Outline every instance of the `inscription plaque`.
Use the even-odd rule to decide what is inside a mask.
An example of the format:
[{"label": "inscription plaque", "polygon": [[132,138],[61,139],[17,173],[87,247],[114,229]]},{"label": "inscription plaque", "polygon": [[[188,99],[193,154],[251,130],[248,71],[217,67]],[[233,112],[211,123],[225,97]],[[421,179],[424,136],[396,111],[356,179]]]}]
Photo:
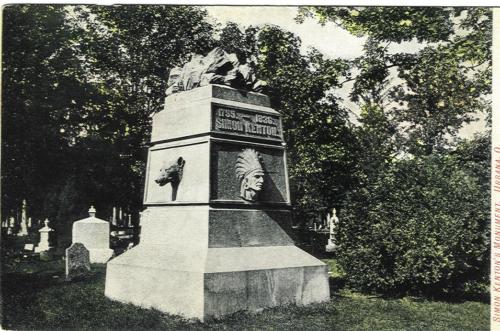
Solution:
[{"label": "inscription plaque", "polygon": [[280,141],[282,140],[282,131],[280,118],[275,115],[218,105],[213,105],[213,116],[212,131],[241,136],[246,136],[271,140]]}]

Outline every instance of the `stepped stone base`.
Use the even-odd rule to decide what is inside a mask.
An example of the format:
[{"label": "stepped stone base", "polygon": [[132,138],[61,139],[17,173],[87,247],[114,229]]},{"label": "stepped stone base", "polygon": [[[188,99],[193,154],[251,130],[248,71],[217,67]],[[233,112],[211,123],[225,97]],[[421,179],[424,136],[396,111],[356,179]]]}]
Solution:
[{"label": "stepped stone base", "polygon": [[153,245],[139,246],[114,259],[107,264],[107,270],[105,294],[109,298],[147,308],[155,308],[165,312],[203,320],[209,317],[218,317],[242,310],[251,311],[258,311],[264,308],[287,304],[305,305],[329,300],[329,291],[328,278],[325,264],[294,246],[243,247],[227,248],[207,248],[203,252],[166,250],[162,247]]}]

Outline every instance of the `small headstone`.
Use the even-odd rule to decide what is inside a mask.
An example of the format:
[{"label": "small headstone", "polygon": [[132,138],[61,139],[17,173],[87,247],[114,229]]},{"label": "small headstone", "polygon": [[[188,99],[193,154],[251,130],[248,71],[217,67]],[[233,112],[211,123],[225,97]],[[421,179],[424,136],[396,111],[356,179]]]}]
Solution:
[{"label": "small headstone", "polygon": [[89,252],[82,243],[73,243],[70,247],[66,249],[66,257],[65,261],[66,267],[66,280],[70,281],[75,279],[84,278],[89,274],[90,270],[90,261]]},{"label": "small headstone", "polygon": [[24,249],[24,250],[29,251],[33,251],[34,249],[34,244],[25,244]]},{"label": "small headstone", "polygon": [[14,217],[10,216],[7,225],[7,234],[9,235],[13,233],[13,229],[15,225],[15,221]]},{"label": "small headstone", "polygon": [[113,211],[112,218],[111,222],[113,226],[117,226],[117,208],[115,207],[113,207]]},{"label": "small headstone", "polygon": [[20,225],[20,229],[18,233],[18,236],[24,236],[28,234],[27,229],[27,204],[26,200],[23,200],[22,205],[21,220]]}]

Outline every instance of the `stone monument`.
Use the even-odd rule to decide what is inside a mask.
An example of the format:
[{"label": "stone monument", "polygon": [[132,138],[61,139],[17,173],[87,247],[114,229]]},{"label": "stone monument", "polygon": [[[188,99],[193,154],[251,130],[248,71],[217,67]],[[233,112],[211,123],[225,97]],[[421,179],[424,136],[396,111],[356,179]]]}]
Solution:
[{"label": "stone monument", "polygon": [[141,215],[141,243],[109,262],[107,268],[105,295],[112,299],[202,320],[211,317],[217,317],[242,310],[257,311],[267,307],[290,304],[304,305],[329,300],[327,265],[296,247],[287,233],[291,228],[291,211],[285,150],[280,114],[270,107],[269,98],[265,95],[219,85],[209,84],[204,86],[172,94],[166,98],[164,110],[154,115],[151,142],[147,164],[144,203],[147,208]]},{"label": "stone monument", "polygon": [[335,242],[335,230],[338,225],[339,221],[338,217],[336,215],[336,210],[337,209],[333,208],[331,216],[329,213],[327,216],[327,221],[329,229],[329,236],[328,243],[325,247],[326,252],[333,252],[336,250],[337,246]]},{"label": "stone monument", "polygon": [[110,247],[110,226],[108,222],[95,217],[96,211],[92,205],[89,211],[89,217],[75,222],[73,223],[72,234],[72,243],[82,243],[89,251],[91,263],[106,263],[111,258],[113,251]]},{"label": "stone monument", "polygon": [[40,253],[46,251],[47,251],[51,248],[49,242],[49,234],[55,230],[51,229],[48,225],[50,220],[46,219],[44,222],[45,226],[39,230],[40,236],[39,244],[35,247],[35,251],[36,253]]},{"label": "stone monument", "polygon": [[90,264],[89,252],[83,244],[76,242],[78,243],[73,243],[70,247],[66,249],[65,268],[66,280],[69,281],[76,279],[82,278],[86,277],[89,273],[91,269]]}]

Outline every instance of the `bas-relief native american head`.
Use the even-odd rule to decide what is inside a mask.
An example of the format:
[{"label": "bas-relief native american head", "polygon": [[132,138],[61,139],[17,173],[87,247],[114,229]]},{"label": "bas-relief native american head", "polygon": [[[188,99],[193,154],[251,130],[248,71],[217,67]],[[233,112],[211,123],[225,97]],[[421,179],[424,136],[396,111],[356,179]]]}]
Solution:
[{"label": "bas-relief native american head", "polygon": [[253,149],[245,149],[237,156],[236,169],[236,174],[240,182],[240,197],[247,201],[254,202],[258,200],[258,196],[262,189],[264,184],[264,170],[261,163],[261,156]]}]

